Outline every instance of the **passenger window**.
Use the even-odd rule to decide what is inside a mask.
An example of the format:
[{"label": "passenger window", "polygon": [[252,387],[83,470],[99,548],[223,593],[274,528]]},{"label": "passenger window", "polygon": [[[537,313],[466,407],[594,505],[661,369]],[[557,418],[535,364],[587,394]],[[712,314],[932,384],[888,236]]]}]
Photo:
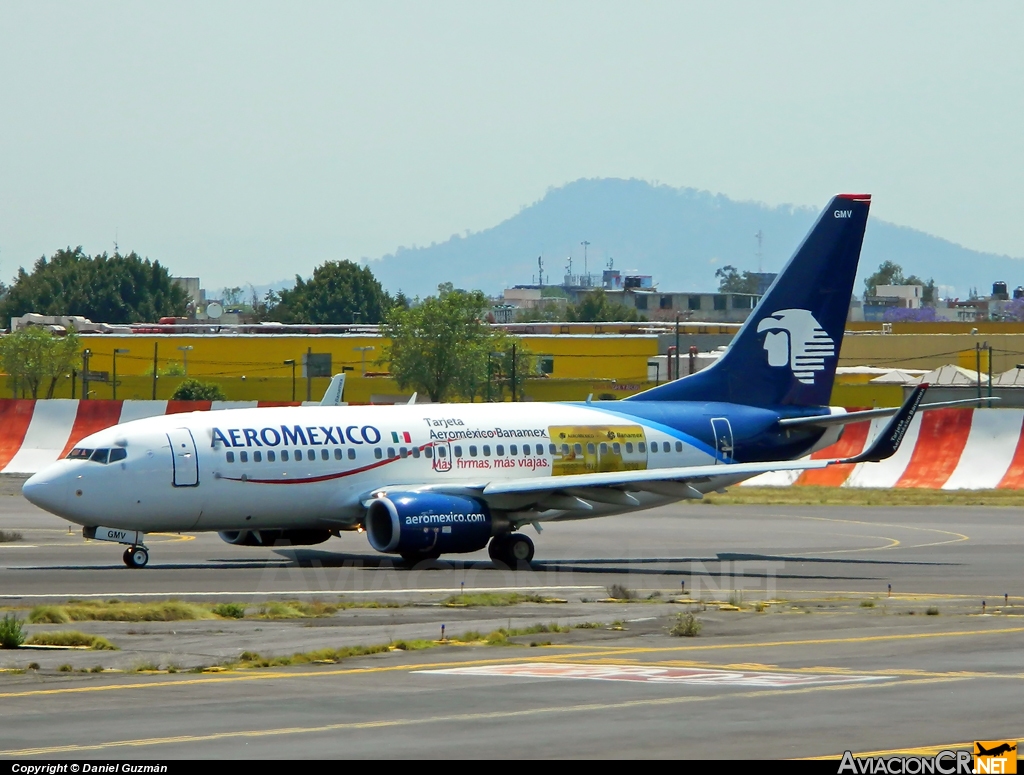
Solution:
[{"label": "passenger window", "polygon": [[454,456],[458,458],[461,458],[463,453],[462,452],[462,446],[458,445],[454,447]]},{"label": "passenger window", "polygon": [[387,451],[388,458],[391,459],[396,457],[395,449],[393,448],[388,448]]},{"label": "passenger window", "polygon": [[634,446],[632,442],[626,442],[625,447],[626,453],[632,453],[634,450]]},{"label": "passenger window", "polygon": [[485,457],[489,457],[491,452],[491,449],[489,445],[483,445],[483,454]]},{"label": "passenger window", "polygon": [[677,453],[682,452],[683,447],[682,442],[676,440],[675,445],[675,450]]},{"label": "passenger window", "polygon": [[608,445],[605,443],[601,443],[600,446],[600,453],[603,455],[607,454],[608,450]]},{"label": "passenger window", "polygon": [[426,447],[423,451],[424,457],[428,459],[433,459],[433,449],[430,447]]},{"label": "passenger window", "polygon": [[323,461],[327,461],[330,459],[330,455],[329,450],[325,449],[321,449],[321,458]]},{"label": "passenger window", "polygon": [[573,449],[576,455],[581,455],[583,451],[581,443],[577,443],[573,445]]},{"label": "passenger window", "polygon": [[612,445],[612,450],[615,455],[621,455],[621,444],[615,441]]},{"label": "passenger window", "polygon": [[549,454],[553,455],[557,454],[557,450],[556,445],[552,443],[553,444],[549,444]]},{"label": "passenger window", "polygon": [[514,456],[518,454],[518,446],[516,445],[510,445],[510,454]]},{"label": "passenger window", "polygon": [[234,452],[232,451],[227,451],[226,454],[226,462],[229,463],[233,463],[235,458],[234,456]]},{"label": "passenger window", "polygon": [[348,458],[351,460],[355,460],[356,456],[356,453],[354,449],[350,448],[348,450]]},{"label": "passenger window", "polygon": [[116,448],[111,450],[109,458],[109,462],[112,463],[125,459],[127,457],[127,453],[125,449],[120,448]]},{"label": "passenger window", "polygon": [[496,455],[499,456],[504,456],[505,453],[503,445],[497,445],[496,450]]},{"label": "passenger window", "polygon": [[667,453],[667,452],[671,452],[671,444],[668,442],[663,442],[663,451]]},{"label": "passenger window", "polygon": [[646,452],[646,446],[645,442],[639,442],[637,446],[638,450],[638,452],[642,453]]},{"label": "passenger window", "polygon": [[289,460],[289,451],[287,450],[282,450],[281,453],[281,458],[282,462],[288,462]]},{"label": "passenger window", "polygon": [[470,445],[469,450],[469,455],[472,457],[476,457],[478,453],[478,448],[474,445]]},{"label": "passenger window", "polygon": [[377,460],[382,459],[383,457],[382,449],[380,448],[375,448],[374,451],[374,455]]},{"label": "passenger window", "polygon": [[254,451],[253,454],[253,461],[256,462],[262,462],[262,453],[259,451]]},{"label": "passenger window", "polygon": [[316,456],[315,451],[316,450],[311,449],[307,450],[307,460],[311,461],[315,460]]},{"label": "passenger window", "polygon": [[303,455],[302,450],[295,450],[294,453],[294,460],[297,462],[301,462],[303,459]]},{"label": "passenger window", "polygon": [[93,453],[90,459],[95,462],[106,464],[108,461],[109,449],[96,449]]},{"label": "passenger window", "polygon": [[418,447],[414,447],[411,451],[413,459],[418,459],[420,456],[420,450]]},{"label": "passenger window", "polygon": [[399,454],[402,459],[403,457],[403,459],[408,457],[408,452],[407,448],[403,447],[402,446],[399,450]]},{"label": "passenger window", "polygon": [[267,461],[270,462],[275,462],[276,458],[276,454],[274,450],[269,450],[267,453]]},{"label": "passenger window", "polygon": [[592,455],[596,453],[596,448],[594,444],[592,443],[588,443],[587,446],[587,452]]},{"label": "passenger window", "polygon": [[657,453],[658,451],[658,443],[654,441],[651,445],[651,452],[653,453]]},{"label": "passenger window", "polygon": [[561,452],[563,456],[565,456],[569,454],[570,450],[570,448],[568,444],[563,443],[561,446]]},{"label": "passenger window", "polygon": [[243,451],[239,453],[240,461],[244,463],[249,461],[248,460],[248,455],[247,451]]},{"label": "passenger window", "polygon": [[337,460],[342,460],[343,456],[342,451],[340,448],[335,448],[333,453],[334,455],[334,459]]},{"label": "passenger window", "polygon": [[447,454],[447,449],[443,447],[437,448],[437,456],[442,459],[446,458]]}]

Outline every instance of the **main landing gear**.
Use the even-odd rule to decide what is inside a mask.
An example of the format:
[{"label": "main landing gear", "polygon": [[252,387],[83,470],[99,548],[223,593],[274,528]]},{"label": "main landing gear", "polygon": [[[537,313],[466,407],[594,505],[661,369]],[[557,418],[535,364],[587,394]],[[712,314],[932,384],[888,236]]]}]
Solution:
[{"label": "main landing gear", "polygon": [[130,546],[125,551],[123,555],[123,560],[126,566],[130,568],[141,568],[147,566],[149,559],[149,554],[147,548],[142,546]]},{"label": "main landing gear", "polygon": [[496,535],[492,538],[488,546],[488,554],[493,562],[503,564],[511,569],[516,569],[522,564],[528,565],[533,560],[535,548],[532,540],[527,536],[521,533],[505,533]]}]

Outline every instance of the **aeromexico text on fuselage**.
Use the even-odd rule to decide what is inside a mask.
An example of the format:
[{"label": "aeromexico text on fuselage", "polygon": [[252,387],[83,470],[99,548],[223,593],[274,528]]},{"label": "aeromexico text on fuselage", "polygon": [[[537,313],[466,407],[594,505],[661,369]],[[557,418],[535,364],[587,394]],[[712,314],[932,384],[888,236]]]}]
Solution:
[{"label": "aeromexico text on fuselage", "polygon": [[[383,434],[377,427],[369,425],[329,426],[306,426],[282,424],[276,427],[250,428],[213,428],[211,446],[215,448],[219,444],[229,447],[271,447],[295,445],[314,446],[351,444],[356,445],[368,444],[373,445],[383,442]],[[438,430],[431,427],[430,434],[431,441],[445,442],[458,440],[481,439],[548,438],[547,430],[541,428],[511,429],[497,427],[492,429],[467,429],[463,428]],[[409,431],[392,432],[392,443],[412,443]]]}]

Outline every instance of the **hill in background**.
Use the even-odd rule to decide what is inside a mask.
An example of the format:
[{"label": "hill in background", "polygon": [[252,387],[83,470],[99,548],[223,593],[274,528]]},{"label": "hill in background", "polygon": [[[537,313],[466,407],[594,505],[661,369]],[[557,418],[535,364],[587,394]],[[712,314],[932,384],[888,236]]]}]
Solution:
[{"label": "hill in background", "polygon": [[[588,241],[588,270],[598,274],[612,258],[616,268],[652,275],[659,288],[668,291],[717,291],[716,269],[729,264],[742,270],[758,270],[755,233],[763,232],[762,270],[778,272],[817,218],[818,209],[737,201],[695,189],[670,187],[633,179],[582,179],[550,191],[541,199],[495,227],[426,247],[403,248],[367,263],[386,289],[423,297],[435,293],[438,283],[450,281],[459,287],[499,294],[504,287],[536,281],[538,255],[545,259],[545,283],[559,284],[571,254],[573,274],[583,273],[583,240]],[[874,272],[882,261],[891,260],[901,265],[906,273],[934,279],[949,296],[966,297],[972,286],[987,295],[993,281],[1005,280],[1011,288],[1024,284],[1024,260],[974,251],[926,233],[871,218],[868,223],[855,293],[863,293],[863,278]]]}]

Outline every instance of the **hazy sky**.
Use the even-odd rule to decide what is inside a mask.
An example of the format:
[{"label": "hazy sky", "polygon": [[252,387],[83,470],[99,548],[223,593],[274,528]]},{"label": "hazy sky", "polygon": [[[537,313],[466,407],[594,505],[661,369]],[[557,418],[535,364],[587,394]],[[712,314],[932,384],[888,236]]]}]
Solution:
[{"label": "hazy sky", "polygon": [[178,275],[200,275],[207,289],[307,274],[325,259],[370,257],[494,225],[558,185],[583,177],[633,177],[720,192],[734,198],[818,206],[839,191],[871,192],[874,216],[923,230],[980,250],[1024,257],[1024,3],[856,2],[502,2],[113,2],[57,3],[0,0],[0,280],[64,245],[111,251],[114,242],[165,263]]}]

